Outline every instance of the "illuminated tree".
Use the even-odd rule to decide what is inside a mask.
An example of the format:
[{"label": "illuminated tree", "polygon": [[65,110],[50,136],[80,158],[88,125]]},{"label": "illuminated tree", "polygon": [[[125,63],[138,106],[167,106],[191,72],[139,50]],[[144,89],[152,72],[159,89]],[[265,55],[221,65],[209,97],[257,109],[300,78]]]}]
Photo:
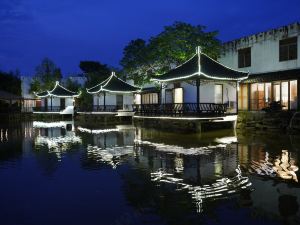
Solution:
[{"label": "illuminated tree", "polygon": [[55,65],[53,61],[46,57],[42,60],[41,64],[37,66],[35,72],[36,70],[35,75],[30,86],[30,93],[35,92],[54,89],[53,88],[54,86],[56,81],[60,81],[62,77],[61,70]]},{"label": "illuminated tree", "polygon": [[189,59],[195,52],[196,46],[201,46],[203,52],[215,59],[218,57],[220,49],[220,42],[216,37],[217,33],[216,31],[210,32],[205,32],[205,27],[200,25],[194,26],[193,25],[181,22],[175,22],[173,25],[164,27],[164,30],[156,36],[150,38],[148,42],[141,39],[132,40],[124,49],[123,56],[120,63],[123,67],[123,69],[129,78],[134,80],[136,84],[142,85],[149,80],[151,76],[158,75],[167,72],[173,66],[179,65]]}]

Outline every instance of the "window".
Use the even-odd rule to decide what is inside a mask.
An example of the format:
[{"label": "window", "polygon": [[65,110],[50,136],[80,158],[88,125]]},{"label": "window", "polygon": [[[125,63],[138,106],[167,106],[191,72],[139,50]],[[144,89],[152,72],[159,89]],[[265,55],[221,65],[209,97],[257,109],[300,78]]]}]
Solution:
[{"label": "window", "polygon": [[248,108],[248,85],[246,84],[240,84],[239,88],[238,97],[238,102],[239,110],[247,110]]},{"label": "window", "polygon": [[250,48],[239,49],[238,52],[238,67],[240,68],[247,67],[251,66],[251,48],[249,47]]},{"label": "window", "polygon": [[281,40],[280,39],[279,46],[279,61],[284,61],[297,59],[297,37],[291,37],[293,38],[289,38]]},{"label": "window", "polygon": [[223,102],[223,85],[221,84],[216,84],[215,87],[215,103],[218,104],[222,104]]},{"label": "window", "polygon": [[294,110],[297,109],[297,80],[294,80],[290,81],[290,109]]},{"label": "window", "polygon": [[174,98],[174,103],[183,103],[183,88],[175,88],[174,91],[174,95],[173,100]]},{"label": "window", "polygon": [[116,104],[118,109],[123,109],[123,95],[116,95]]},{"label": "window", "polygon": [[158,104],[158,93],[145,93],[147,94],[143,94],[142,97],[142,103],[145,104]]},{"label": "window", "polygon": [[273,87],[273,101],[280,101],[280,84],[274,84]]},{"label": "window", "polygon": [[251,106],[251,110],[260,110],[265,107],[265,87],[264,83],[253,83],[255,84],[251,84],[251,97],[250,102]]},{"label": "window", "polygon": [[271,87],[272,87],[271,83],[265,83],[265,103],[270,103],[271,101]]},{"label": "window", "polygon": [[283,105],[283,109],[286,110],[288,109],[288,104],[289,104],[288,100],[289,92],[288,86],[289,88],[289,83],[287,82],[281,82],[281,104]]}]

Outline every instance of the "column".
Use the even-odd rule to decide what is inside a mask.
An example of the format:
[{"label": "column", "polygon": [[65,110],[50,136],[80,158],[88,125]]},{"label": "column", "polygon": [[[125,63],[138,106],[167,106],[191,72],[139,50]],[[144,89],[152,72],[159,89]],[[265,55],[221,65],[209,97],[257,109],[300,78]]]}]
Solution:
[{"label": "column", "polygon": [[[236,114],[238,114],[238,109],[239,105],[238,102],[239,98],[238,100],[239,88],[239,83],[237,80],[236,85]],[[242,99],[242,96],[241,97]]]},{"label": "column", "polygon": [[297,79],[297,111],[299,111],[300,109],[300,79]]},{"label": "column", "polygon": [[200,112],[200,78],[197,78],[196,80],[197,94],[196,100],[197,102],[197,112]]},{"label": "column", "polygon": [[104,110],[105,112],[106,106],[106,92],[103,92],[103,95],[104,99],[103,100]]}]

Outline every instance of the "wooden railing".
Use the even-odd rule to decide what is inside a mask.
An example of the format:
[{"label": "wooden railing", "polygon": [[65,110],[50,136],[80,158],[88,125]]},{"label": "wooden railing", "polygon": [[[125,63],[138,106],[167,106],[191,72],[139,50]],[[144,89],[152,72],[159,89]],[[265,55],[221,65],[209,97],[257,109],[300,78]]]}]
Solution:
[{"label": "wooden railing", "polygon": [[203,115],[224,115],[227,109],[227,104],[204,103],[200,103],[199,105],[196,103],[174,103],[170,104],[149,104],[137,105],[133,105],[133,108],[137,115],[154,116],[158,115],[177,116],[181,116],[186,115],[184,116]]}]

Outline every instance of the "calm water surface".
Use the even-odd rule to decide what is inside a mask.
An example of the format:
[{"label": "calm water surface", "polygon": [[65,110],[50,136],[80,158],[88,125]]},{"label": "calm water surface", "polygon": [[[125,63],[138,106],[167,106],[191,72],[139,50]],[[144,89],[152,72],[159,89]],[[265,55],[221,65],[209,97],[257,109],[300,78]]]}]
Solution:
[{"label": "calm water surface", "polygon": [[234,130],[189,135],[163,132],[126,125],[111,127],[101,127],[92,130],[87,127],[79,127],[70,122],[59,122],[51,123],[31,122],[12,126],[0,125],[0,225],[32,225],[79,224],[83,225],[102,224],[251,224],[300,224],[300,200],[299,173],[300,137],[275,134],[236,134]]}]

